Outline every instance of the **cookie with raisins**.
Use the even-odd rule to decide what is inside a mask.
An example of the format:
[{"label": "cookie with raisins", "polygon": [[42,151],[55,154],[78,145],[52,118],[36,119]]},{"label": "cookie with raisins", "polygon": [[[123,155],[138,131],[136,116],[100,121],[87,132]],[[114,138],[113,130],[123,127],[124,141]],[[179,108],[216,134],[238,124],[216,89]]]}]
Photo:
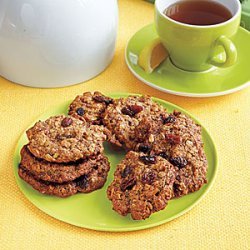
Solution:
[{"label": "cookie with raisins", "polygon": [[113,104],[109,105],[106,110],[103,117],[103,123],[107,129],[111,132],[112,135],[110,141],[118,146],[122,146],[128,150],[132,149],[136,140],[134,131],[142,119],[149,116],[153,119],[155,117],[159,117],[161,112],[166,112],[162,106],[155,102],[148,96],[130,96],[126,98],[115,99]]},{"label": "cookie with raisins", "polygon": [[147,218],[152,214],[165,208],[168,202],[173,196],[173,185],[176,176],[175,167],[165,159],[159,156],[150,156],[140,153],[130,151],[117,167],[114,175],[114,179],[107,190],[107,195],[109,199],[112,202],[114,210],[121,215],[124,216],[130,213],[132,218],[135,220],[143,220]]},{"label": "cookie with raisins", "polygon": [[89,157],[103,152],[103,141],[107,139],[105,132],[106,129],[102,126],[90,125],[85,122],[70,116],[58,115],[50,118],[44,121],[39,121],[31,128],[26,133],[29,140],[28,148],[31,153],[38,158],[40,158],[50,162],[64,163],[74,161],[81,159],[85,159]]},{"label": "cookie with raisins", "polygon": [[78,119],[87,121],[87,122],[91,124],[96,124],[98,125],[102,124],[102,118],[103,114],[107,107],[109,105],[113,103],[113,99],[104,95],[99,92],[93,92],[95,93],[88,92],[86,92],[81,95],[78,95],[70,105],[68,114]]}]

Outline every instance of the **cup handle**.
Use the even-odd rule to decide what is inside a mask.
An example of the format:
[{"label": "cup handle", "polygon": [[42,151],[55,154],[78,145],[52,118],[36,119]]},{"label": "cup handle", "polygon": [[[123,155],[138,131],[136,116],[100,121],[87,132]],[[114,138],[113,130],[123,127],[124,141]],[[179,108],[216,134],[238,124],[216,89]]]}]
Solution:
[{"label": "cup handle", "polygon": [[[237,59],[237,50],[234,44],[230,39],[225,36],[220,36],[215,42],[213,50],[213,54],[211,60],[210,58],[210,63],[215,66],[220,67],[227,67],[231,66],[236,63]],[[215,49],[219,46],[222,46],[226,54],[226,59],[224,60],[221,58],[215,56],[214,53]]]}]

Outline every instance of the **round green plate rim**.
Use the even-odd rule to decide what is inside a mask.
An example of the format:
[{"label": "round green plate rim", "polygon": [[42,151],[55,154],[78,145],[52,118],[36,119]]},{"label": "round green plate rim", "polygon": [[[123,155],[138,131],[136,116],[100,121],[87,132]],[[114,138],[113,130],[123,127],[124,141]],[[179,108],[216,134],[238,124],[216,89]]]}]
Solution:
[{"label": "round green plate rim", "polygon": [[[128,54],[128,48],[131,42],[138,33],[151,26],[153,27],[155,23],[151,23],[136,31],[135,33],[129,40],[127,43],[125,50],[125,61],[127,65],[127,66],[133,75],[139,80],[145,84],[153,88],[163,92],[166,93],[175,95],[180,96],[188,97],[203,98],[213,97],[226,95],[234,93],[244,89],[250,86],[250,80],[249,80],[242,84],[236,87],[227,89],[227,90],[215,92],[202,93],[196,92],[175,91],[170,89],[159,86],[158,85],[158,84],[153,82],[146,79],[142,76],[134,69],[132,67],[130,61],[129,63]],[[242,32],[248,35],[250,34],[250,32],[241,27],[240,26],[238,32]]]},{"label": "round green plate rim", "polygon": [[[200,196],[190,205],[178,213],[164,220],[161,220],[150,224],[150,220],[148,224],[132,227],[119,228],[115,227],[96,226],[85,224],[82,222],[77,223],[70,221],[70,218],[63,218],[59,216],[50,210],[45,207],[41,207],[32,197],[29,193],[29,191],[22,187],[21,183],[24,182],[18,175],[17,168],[18,170],[18,163],[16,159],[20,159],[19,152],[19,148],[23,145],[21,142],[22,138],[25,137],[25,130],[21,135],[16,146],[14,156],[14,175],[18,186],[21,191],[28,200],[35,206],[40,210],[52,217],[59,220],[78,227],[99,231],[116,232],[125,232],[141,230],[150,228],[161,225],[172,220],[177,218],[189,211],[202,200],[212,187],[214,183],[218,168],[218,159],[217,150],[213,139],[211,135],[203,125],[191,114],[187,111],[180,107],[176,105],[161,99],[152,97],[154,101],[158,102],[168,109],[174,110],[178,110],[189,116],[201,125],[203,133],[206,137],[206,141],[208,141],[211,149],[210,153],[212,154],[213,160],[213,166],[208,166],[212,169],[210,181],[203,187],[205,189],[195,192],[202,192]],[[53,113],[53,110],[59,107],[68,105],[70,100],[58,105],[53,107],[47,110],[42,114],[38,118],[48,114]],[[137,95],[139,94],[127,93],[113,93],[108,96],[112,96],[114,98],[125,97],[129,95]]]}]

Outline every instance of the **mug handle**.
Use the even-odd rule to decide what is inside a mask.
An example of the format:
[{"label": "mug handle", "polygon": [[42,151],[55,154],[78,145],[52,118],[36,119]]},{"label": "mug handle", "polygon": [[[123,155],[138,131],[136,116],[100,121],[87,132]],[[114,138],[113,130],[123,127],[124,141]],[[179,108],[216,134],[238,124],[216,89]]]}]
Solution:
[{"label": "mug handle", "polygon": [[[215,66],[220,67],[227,67],[231,66],[236,63],[237,59],[237,50],[234,44],[230,39],[225,36],[221,36],[215,41],[212,58],[210,59],[210,63]],[[214,53],[215,49],[219,46],[222,46],[226,54],[226,60],[224,60],[221,58],[215,56]]]}]

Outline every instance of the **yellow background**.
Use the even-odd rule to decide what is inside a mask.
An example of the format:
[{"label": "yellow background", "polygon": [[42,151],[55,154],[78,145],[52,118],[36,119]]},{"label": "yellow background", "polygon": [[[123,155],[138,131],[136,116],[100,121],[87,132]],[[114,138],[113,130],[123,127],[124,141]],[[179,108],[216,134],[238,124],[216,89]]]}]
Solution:
[{"label": "yellow background", "polygon": [[[237,93],[221,97],[203,99],[185,98],[162,93],[145,85],[134,77],[126,67],[124,59],[124,49],[129,39],[137,30],[153,21],[153,5],[143,1],[119,0],[120,13],[119,30],[115,57],[112,63],[105,72],[92,80],[75,86],[58,89],[33,89],[17,85],[0,78],[0,190],[0,249],[139,249],[249,249],[250,229],[249,213],[250,209],[249,202],[250,191],[249,187],[250,149],[250,88]],[[29,202],[19,190],[14,179],[12,161],[15,146],[20,135],[35,119],[52,105],[60,104],[65,100],[73,99],[76,95],[86,91],[93,91],[95,90],[107,93],[119,91],[148,94],[172,102],[186,109],[198,117],[213,135],[218,149],[219,159],[219,169],[217,178],[212,189],[204,199],[198,205],[185,215],[173,221],[152,229],[127,233],[111,233],[97,232],[69,225],[54,219],[40,211]]]}]

